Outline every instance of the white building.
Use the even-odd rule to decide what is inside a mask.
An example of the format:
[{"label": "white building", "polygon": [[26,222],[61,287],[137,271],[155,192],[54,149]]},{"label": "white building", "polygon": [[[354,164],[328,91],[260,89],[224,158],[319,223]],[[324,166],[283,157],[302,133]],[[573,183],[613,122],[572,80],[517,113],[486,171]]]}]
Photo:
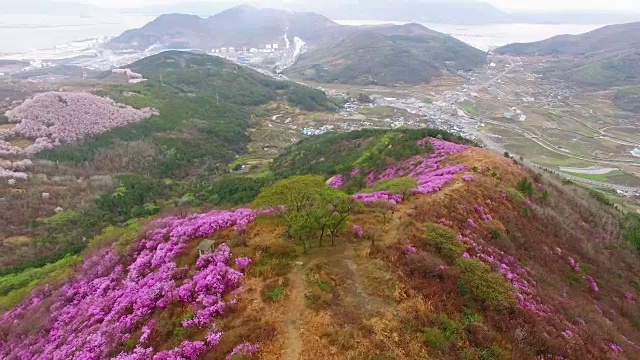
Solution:
[{"label": "white building", "polygon": [[272,44],[272,48],[275,50],[276,49],[278,49],[279,45],[277,44]]},{"label": "white building", "polygon": [[229,47],[228,50],[228,52],[235,52],[235,48],[233,47]]},{"label": "white building", "polygon": [[227,48],[225,47],[223,47],[219,50],[223,53],[227,52]]},{"label": "white building", "polygon": [[265,48],[268,49],[272,49],[272,44],[266,44]]},{"label": "white building", "polygon": [[256,48],[250,48],[249,51],[251,53],[257,53],[258,51],[258,49]]}]

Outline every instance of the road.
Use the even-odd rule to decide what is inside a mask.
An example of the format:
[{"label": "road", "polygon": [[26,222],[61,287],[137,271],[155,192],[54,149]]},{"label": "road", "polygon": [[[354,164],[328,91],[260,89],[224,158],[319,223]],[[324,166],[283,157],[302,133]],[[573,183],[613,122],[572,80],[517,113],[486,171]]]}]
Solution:
[{"label": "road", "polygon": [[[560,176],[575,182],[596,187],[616,190],[630,193],[633,192],[640,193],[640,188],[635,187],[631,187],[596,181],[564,173],[557,172],[557,170],[548,168],[534,163],[525,159],[524,164],[532,168],[537,168],[556,173]],[[490,139],[484,134],[478,132],[476,135],[487,148],[500,153],[502,153],[506,150],[501,146]],[[512,154],[516,156],[518,154]]]},{"label": "road", "polygon": [[497,121],[489,120],[482,120],[483,122],[498,126],[504,129],[512,131],[524,136],[544,148],[557,154],[588,162],[597,162],[612,165],[621,166],[619,165],[640,166],[640,165],[636,160],[614,159],[599,158],[582,156],[575,155],[565,151],[560,150],[553,145],[541,139],[535,134],[514,125],[506,124]]},{"label": "road", "polygon": [[471,88],[474,92],[481,90],[494,83],[498,80],[503,77],[511,71],[515,66],[515,64],[511,58],[508,58],[509,63],[510,61],[510,66],[506,68],[503,72],[491,79],[486,82],[475,87]]}]

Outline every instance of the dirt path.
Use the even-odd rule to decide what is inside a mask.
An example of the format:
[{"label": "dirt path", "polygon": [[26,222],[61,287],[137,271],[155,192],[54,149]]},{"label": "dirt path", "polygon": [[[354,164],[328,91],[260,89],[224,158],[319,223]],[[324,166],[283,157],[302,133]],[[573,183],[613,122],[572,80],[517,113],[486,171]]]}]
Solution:
[{"label": "dirt path", "polygon": [[305,309],[305,299],[304,280],[303,276],[304,272],[304,268],[297,265],[290,275],[290,284],[288,302],[285,317],[285,332],[286,336],[285,345],[285,351],[281,359],[284,360],[298,360],[302,351],[303,344],[302,340],[300,327],[301,323],[300,319],[302,311]]},{"label": "dirt path", "polygon": [[400,204],[395,208],[391,219],[384,228],[388,229],[384,233],[382,238],[381,245],[390,245],[396,243],[398,240],[398,231],[402,222],[406,216],[406,205]]},{"label": "dirt path", "polygon": [[[338,271],[343,272],[346,276],[347,297],[352,301],[342,306],[354,307],[352,311],[378,311],[386,305],[383,300],[373,295],[369,294],[360,278],[354,245],[350,244],[342,244],[335,247],[327,247],[320,249],[312,249],[309,254],[305,255],[298,259],[304,265],[296,265],[289,275],[289,281],[288,295],[284,319],[285,338],[284,349],[280,360],[299,360],[303,349],[302,331],[301,326],[303,325],[301,319],[306,307],[305,289],[306,285],[304,275],[306,270],[319,263],[327,263],[338,267]],[[395,228],[402,219],[399,211],[390,223]],[[388,241],[397,241],[393,238]]]}]

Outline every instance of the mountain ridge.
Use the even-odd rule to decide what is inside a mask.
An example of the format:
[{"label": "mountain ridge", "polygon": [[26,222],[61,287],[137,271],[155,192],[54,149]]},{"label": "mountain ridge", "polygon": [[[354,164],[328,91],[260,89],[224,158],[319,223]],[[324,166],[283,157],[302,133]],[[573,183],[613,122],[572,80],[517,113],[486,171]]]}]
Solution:
[{"label": "mountain ridge", "polygon": [[550,57],[552,61],[541,71],[545,75],[552,78],[558,78],[579,85],[597,89],[606,89],[615,87],[640,84],[640,53],[637,49],[640,47],[640,39],[636,36],[640,29],[640,22],[626,24],[610,25],[579,35],[562,35],[532,43],[511,44],[496,49],[494,53],[515,56],[539,56]]},{"label": "mountain ridge", "polygon": [[260,9],[245,5],[240,5],[205,18],[196,15],[178,14],[164,14],[140,28],[129,30],[109,42],[110,46],[116,48],[129,48],[144,49],[154,46],[169,48],[182,45],[186,48],[194,48],[209,49],[217,47],[251,47],[262,48],[265,43],[279,43],[284,46],[283,37],[285,33],[291,32],[290,40],[295,36],[299,36],[314,44],[320,44],[340,36],[332,32],[332,28],[346,33],[348,29],[319,14],[308,12],[295,12],[273,9]]},{"label": "mountain ridge", "polygon": [[[205,19],[186,15],[175,14],[162,16],[139,29],[128,31],[111,41],[110,46],[121,48],[176,47],[209,49],[213,47],[262,48],[264,43],[270,44],[277,43],[282,48],[297,37],[301,38],[309,50],[298,58],[298,64],[283,72],[310,80],[365,84],[415,84],[428,82],[447,71],[469,70],[483,65],[487,54],[449,36],[429,29],[419,24],[389,25],[355,27],[340,25],[321,15],[314,13],[301,13],[270,9],[258,9],[248,6],[237,6]],[[337,69],[322,70],[323,67],[331,67],[334,61],[344,63]]]}]

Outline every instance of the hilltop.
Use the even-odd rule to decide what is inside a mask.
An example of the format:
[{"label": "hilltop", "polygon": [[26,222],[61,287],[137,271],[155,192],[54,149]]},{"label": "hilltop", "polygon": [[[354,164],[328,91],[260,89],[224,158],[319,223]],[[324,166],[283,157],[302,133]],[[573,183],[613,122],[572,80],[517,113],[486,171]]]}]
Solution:
[{"label": "hilltop", "polygon": [[210,50],[210,49],[230,46],[263,48],[264,44],[276,43],[284,48],[286,41],[292,41],[297,36],[312,44],[318,45],[342,35],[347,29],[318,14],[271,9],[260,9],[245,5],[241,5],[226,10],[207,18],[203,18],[195,15],[177,14],[168,14],[162,15],[139,29],[129,30],[110,41],[109,45],[114,48],[135,49],[146,49],[150,47],[194,49]]},{"label": "hilltop", "polygon": [[552,61],[547,64],[541,72],[547,77],[565,80],[577,85],[598,89],[605,89],[615,86],[635,85],[640,84],[640,55],[636,49],[640,46],[640,39],[636,36],[640,28],[640,22],[608,26],[580,35],[562,35],[538,42],[528,43],[512,44],[496,49],[495,53],[517,56],[540,57],[551,57]]},{"label": "hilltop", "polygon": [[[580,188],[545,174],[534,173],[508,157],[478,148],[453,134],[431,129],[406,130],[402,129],[328,133],[296,143],[274,160],[267,178],[240,177],[234,181],[261,185],[216,191],[221,198],[245,193],[241,202],[211,209],[210,203],[177,209],[165,208],[163,214],[118,223],[90,240],[86,251],[53,265],[55,272],[19,274],[0,277],[0,296],[27,297],[0,319],[1,356],[32,358],[45,353],[55,357],[91,355],[116,358],[299,359],[381,358],[386,359],[637,359],[640,340],[638,298],[640,292],[638,222],[628,222],[618,210]],[[215,252],[200,257],[197,249],[204,239],[214,240]]]},{"label": "hilltop", "polygon": [[314,49],[302,55],[294,65],[284,71],[288,76],[327,83],[334,82],[367,85],[385,85],[429,83],[433,78],[440,76],[447,71],[468,70],[482,66],[487,58],[485,53],[447,35],[430,30],[418,24],[408,24],[397,26],[389,26],[367,27],[354,34],[343,39],[333,45]]}]

